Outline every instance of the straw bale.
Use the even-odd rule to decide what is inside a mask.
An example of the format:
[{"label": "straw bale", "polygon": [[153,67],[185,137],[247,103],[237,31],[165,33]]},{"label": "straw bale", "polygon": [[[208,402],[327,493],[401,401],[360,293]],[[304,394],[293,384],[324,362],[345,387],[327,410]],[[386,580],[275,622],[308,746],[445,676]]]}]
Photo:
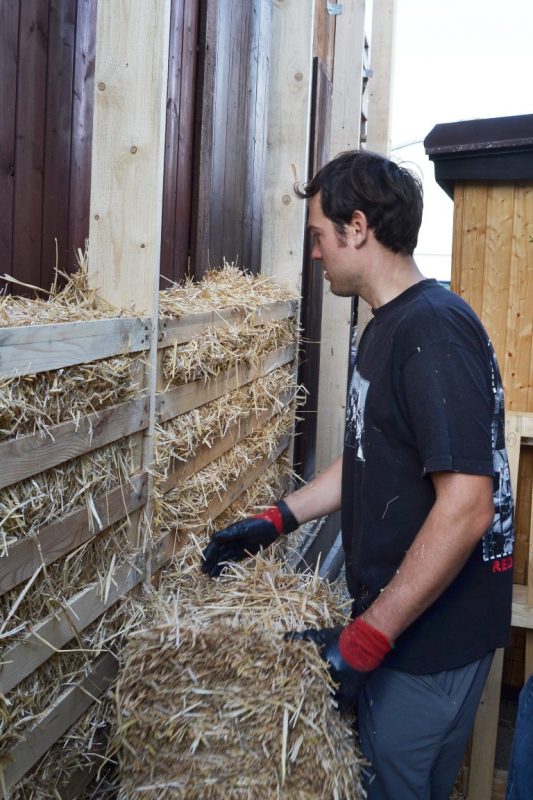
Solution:
[{"label": "straw bale", "polygon": [[[113,307],[98,295],[98,290],[89,288],[87,274],[87,253],[78,252],[78,271],[69,276],[56,269],[56,278],[50,291],[33,286],[27,287],[35,290],[36,296],[32,298],[0,294],[0,327],[10,327],[78,321],[131,316],[126,310]],[[28,286],[4,274],[3,279],[14,285]],[[58,287],[59,275],[65,280],[63,287]]]},{"label": "straw bale", "polygon": [[28,434],[46,433],[50,426],[72,420],[78,425],[82,417],[90,413],[108,408],[131,399],[139,394],[139,376],[141,360],[137,356],[126,355],[36,374],[0,379],[0,441]]},{"label": "straw bale", "polygon": [[292,476],[292,472],[284,455],[269,466],[261,476],[247,489],[223,512],[213,520],[217,529],[221,529],[234,522],[260,512],[277,500],[286,491],[288,483]]},{"label": "straw bale", "polygon": [[21,539],[35,535],[39,528],[80,507],[86,507],[90,513],[89,517],[97,532],[101,522],[95,517],[94,498],[110,491],[121,484],[127,483],[134,469],[133,437],[128,437],[52,468],[25,480],[0,489],[0,556],[6,556],[11,544]]},{"label": "straw bale", "polygon": [[268,353],[293,343],[297,340],[298,324],[293,317],[282,320],[276,320],[261,326],[255,326],[245,323],[220,327],[210,326],[200,335],[183,344],[165,348],[163,356],[162,369],[163,378],[168,387],[215,376],[237,364],[244,366],[257,365],[260,359]]},{"label": "straw bale", "polygon": [[292,288],[278,284],[274,279],[260,275],[251,275],[231,265],[225,264],[223,269],[208,271],[200,282],[195,283],[188,279],[181,285],[174,285],[160,292],[159,299],[160,314],[164,317],[180,317],[187,314],[223,309],[240,310],[252,310],[259,305],[292,299],[298,299],[298,296]]},{"label": "straw bale", "polygon": [[182,481],[175,487],[162,496],[156,483],[154,489],[154,506],[155,528],[161,536],[169,530],[196,530],[204,524],[198,518],[204,519],[215,499],[223,497],[227,490],[228,486],[246,474],[252,466],[266,456],[273,453],[281,438],[292,430],[293,412],[290,408],[271,419],[263,428],[256,431],[236,444],[233,448],[198,472]]},{"label": "straw bale", "polygon": [[109,592],[112,572],[122,564],[128,561],[132,563],[134,555],[138,552],[132,545],[128,538],[129,524],[127,519],[114,524],[60,559],[47,566],[41,566],[36,573],[22,585],[17,586],[0,596],[0,636],[1,644],[8,644],[25,636],[34,624],[40,622],[46,617],[64,608],[68,600],[87,587],[99,582],[101,599],[105,600]]},{"label": "straw bale", "polygon": [[193,457],[201,446],[212,447],[216,440],[224,438],[232,425],[244,423],[251,415],[258,415],[263,412],[281,410],[278,397],[283,392],[292,392],[298,402],[298,389],[293,370],[289,365],[277,369],[238,389],[232,391],[191,411],[156,426],[156,471],[160,480],[165,480],[177,461],[185,462]]},{"label": "straw bale", "polygon": [[35,725],[52,704],[77,681],[81,679],[96,658],[106,652],[112,652],[116,654],[126,631],[135,627],[143,616],[142,606],[127,599],[110,609],[63,648],[54,653],[51,657],[4,696],[0,694],[0,765],[10,749],[22,738],[27,730]]},{"label": "straw bale", "polygon": [[286,572],[272,554],[234,565],[217,581],[208,580],[199,572],[199,548],[204,542],[192,543],[162,576],[162,586],[154,601],[152,624],[130,637],[117,687],[117,729],[114,740],[120,748],[122,798],[249,798],[254,800],[320,798],[363,798],[360,782],[361,761],[352,735],[351,720],[340,716],[332,701],[330,675],[312,644],[283,642],[282,632],[296,628],[337,624],[346,619],[329,585],[310,573],[303,575]]}]

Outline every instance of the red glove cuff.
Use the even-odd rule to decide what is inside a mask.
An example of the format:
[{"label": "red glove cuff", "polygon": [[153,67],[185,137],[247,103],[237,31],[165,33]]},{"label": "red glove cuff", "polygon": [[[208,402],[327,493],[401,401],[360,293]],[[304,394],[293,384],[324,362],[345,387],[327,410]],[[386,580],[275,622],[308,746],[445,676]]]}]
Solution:
[{"label": "red glove cuff", "polygon": [[284,525],[282,515],[280,509],[276,506],[270,507],[260,514],[256,514],[254,518],[259,518],[264,519],[272,523],[278,535],[284,533]]},{"label": "red glove cuff", "polygon": [[347,626],[342,632],[339,639],[339,650],[342,657],[350,666],[359,671],[370,671],[379,666],[385,657],[392,650],[392,645],[385,635],[359,617]]}]

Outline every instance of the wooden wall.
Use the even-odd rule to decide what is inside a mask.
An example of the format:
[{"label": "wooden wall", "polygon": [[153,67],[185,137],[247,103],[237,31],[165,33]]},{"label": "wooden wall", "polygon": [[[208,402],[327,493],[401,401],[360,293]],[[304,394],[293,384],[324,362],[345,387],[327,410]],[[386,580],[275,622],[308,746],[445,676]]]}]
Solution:
[{"label": "wooden wall", "polygon": [[195,190],[196,198],[194,213],[197,223],[196,238],[193,244],[193,268],[196,276],[200,276],[208,266],[218,267],[224,259],[255,273],[260,272],[265,158],[268,104],[269,66],[272,7],[263,0],[208,0],[204,10],[202,39],[205,43],[202,78],[199,82],[199,124],[197,128],[197,140],[200,149]]},{"label": "wooden wall", "polygon": [[453,254],[452,261],[452,289],[465,298],[482,319],[491,337],[499,362],[506,393],[506,406],[509,411],[533,411],[532,321],[533,297],[533,184],[456,184]]},{"label": "wooden wall", "polygon": [[[58,262],[61,269],[71,271],[75,266],[74,249],[83,246],[89,230],[90,175],[93,113],[96,0],[3,0],[0,4],[0,274],[6,273],[24,282],[47,288],[52,284],[56,260],[55,239],[58,245]],[[172,25],[170,50],[161,274],[177,281],[187,273],[191,234],[191,207],[195,92],[199,3],[195,0],[172,0]]]},{"label": "wooden wall", "polygon": [[94,39],[89,32],[94,31],[96,3],[88,0],[6,0],[0,5],[0,272],[15,276],[19,280],[47,287],[52,283],[54,265],[56,261],[54,239],[58,239],[59,263],[62,268],[73,266],[72,249],[83,245],[88,229],[92,99],[94,60]]},{"label": "wooden wall", "polygon": [[[195,0],[172,0],[167,97],[167,110],[163,199],[163,209],[160,274],[176,282],[190,273],[189,263],[191,243],[194,137],[198,31],[199,25],[199,2]],[[162,289],[169,285],[167,281],[161,280]]]},{"label": "wooden wall", "polygon": [[[476,183],[456,183],[454,198],[455,206],[451,288],[463,297],[476,311],[485,325],[494,345],[503,379],[507,412],[533,412],[533,187],[530,183]],[[523,445],[520,460],[517,494],[515,498],[517,539],[514,560],[514,583],[527,584],[529,557],[533,475],[533,448]],[[523,660],[517,671],[513,664],[521,659],[520,652],[523,648],[523,635],[515,632],[513,653],[507,658],[504,679],[515,685],[523,684]]]},{"label": "wooden wall", "polygon": [[[260,269],[272,6],[263,0],[172,0],[172,11],[168,83],[161,261],[162,286],[190,274],[200,278],[209,266],[217,267],[226,259],[257,273]],[[57,238],[59,267],[67,272],[75,268],[75,249],[83,246],[88,234],[96,17],[97,0],[2,0],[0,7],[0,274],[6,273],[26,283],[48,288],[53,281]]]}]

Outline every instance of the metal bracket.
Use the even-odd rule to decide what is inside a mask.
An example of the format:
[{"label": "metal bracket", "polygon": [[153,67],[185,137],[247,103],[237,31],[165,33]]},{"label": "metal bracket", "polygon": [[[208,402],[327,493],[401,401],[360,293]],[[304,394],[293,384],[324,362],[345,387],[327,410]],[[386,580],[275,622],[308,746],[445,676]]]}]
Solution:
[{"label": "metal bracket", "polygon": [[338,15],[342,14],[344,9],[342,4],[338,3],[331,2],[327,1],[327,13],[330,15]]}]

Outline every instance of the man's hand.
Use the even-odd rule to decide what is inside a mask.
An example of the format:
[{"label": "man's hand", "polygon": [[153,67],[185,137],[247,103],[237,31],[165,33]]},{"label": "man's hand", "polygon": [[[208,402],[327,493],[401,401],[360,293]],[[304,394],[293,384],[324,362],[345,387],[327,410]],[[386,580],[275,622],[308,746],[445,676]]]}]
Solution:
[{"label": "man's hand", "polygon": [[377,668],[391,649],[391,643],[381,632],[364,622],[360,617],[346,627],[315,629],[309,629],[299,632],[288,632],[284,638],[289,641],[299,640],[315,642],[322,657],[328,664],[331,677],[338,686],[335,695],[340,711],[353,710],[356,706],[359,693],[373,670]]},{"label": "man's hand", "polygon": [[210,542],[203,552],[204,561],[202,565],[202,571],[212,577],[218,577],[227,563],[244,559],[248,555],[254,555],[262,548],[266,548],[275,541],[280,534],[293,532],[298,526],[298,522],[284,501],[280,501],[260,514],[233,524],[226,528],[215,533]]}]

